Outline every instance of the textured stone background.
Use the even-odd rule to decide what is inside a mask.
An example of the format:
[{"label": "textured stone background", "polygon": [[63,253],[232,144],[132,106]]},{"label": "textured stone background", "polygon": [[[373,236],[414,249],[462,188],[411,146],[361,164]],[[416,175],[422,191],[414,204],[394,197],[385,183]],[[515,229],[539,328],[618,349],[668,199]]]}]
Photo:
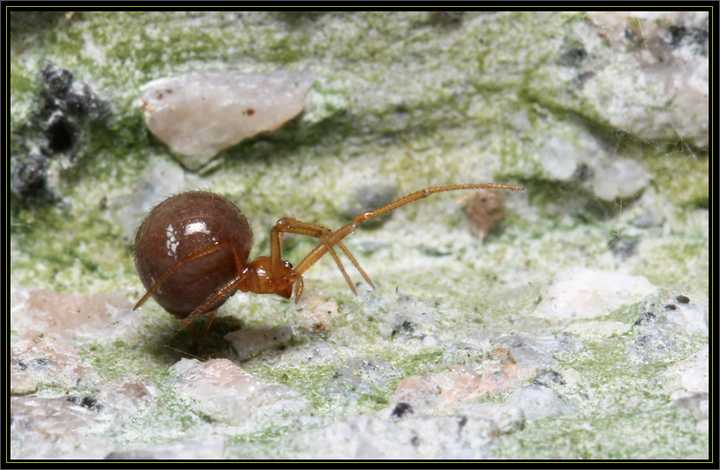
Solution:
[{"label": "textured stone background", "polygon": [[[708,328],[707,15],[703,13],[199,13],[15,13],[11,15],[12,344],[11,453],[15,458],[370,458],[706,458],[708,442]],[[377,226],[361,229],[347,241],[379,288],[353,296],[329,259],[306,273],[306,295],[299,307],[277,297],[237,294],[220,310],[220,317],[199,344],[153,301],[136,313],[129,308],[143,293],[132,262],[132,236],[143,215],[162,198],[187,189],[206,188],[234,200],[250,219],[255,235],[254,255],[267,253],[269,228],[283,214],[336,227],[365,205],[432,184],[482,181],[523,183],[526,192],[506,195],[503,221],[484,240],[474,235],[489,215],[478,208],[466,217],[467,193],[438,195],[400,210]],[[278,70],[310,74],[316,79],[306,99],[306,112],[274,134],[247,140],[189,172],[146,128],[137,102],[142,86],[153,79],[190,72],[227,70],[264,74]],[[291,238],[286,255],[294,263],[314,246],[312,240]]]}]

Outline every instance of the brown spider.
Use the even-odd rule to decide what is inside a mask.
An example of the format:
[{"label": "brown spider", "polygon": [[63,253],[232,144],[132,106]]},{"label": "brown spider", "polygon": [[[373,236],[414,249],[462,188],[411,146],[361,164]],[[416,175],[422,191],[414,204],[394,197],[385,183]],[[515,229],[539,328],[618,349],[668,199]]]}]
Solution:
[{"label": "brown spider", "polygon": [[[238,290],[263,294],[276,294],[285,298],[295,295],[295,301],[299,303],[303,290],[303,274],[328,252],[332,257],[352,291],[357,292],[335,249],[339,248],[371,287],[373,282],[343,242],[360,224],[435,193],[459,190],[483,189],[520,191],[521,187],[509,184],[480,183],[476,184],[455,184],[429,187],[406,195],[380,208],[357,215],[351,222],[334,231],[322,226],[286,217],[279,219],[273,227],[270,236],[271,245],[270,256],[261,256],[249,262],[248,258],[252,244],[252,232],[246,218],[233,203],[216,194],[202,191],[186,192],[170,197],[153,208],[138,230],[135,241],[135,262],[138,273],[147,291],[133,308],[138,309],[152,296],[165,310],[183,320],[184,327],[200,315],[209,314],[211,322],[216,309]],[[282,257],[282,233],[300,234],[318,238],[321,242],[294,267]]]}]

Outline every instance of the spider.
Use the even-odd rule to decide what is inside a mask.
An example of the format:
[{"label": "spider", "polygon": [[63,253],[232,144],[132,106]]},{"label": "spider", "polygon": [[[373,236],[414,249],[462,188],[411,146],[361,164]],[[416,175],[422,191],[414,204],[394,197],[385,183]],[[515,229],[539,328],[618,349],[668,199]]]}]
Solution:
[{"label": "spider", "polygon": [[[491,183],[453,184],[428,187],[401,197],[380,208],[357,215],[347,224],[335,230],[287,217],[280,218],[270,231],[270,256],[260,256],[249,262],[253,235],[247,219],[233,203],[219,195],[204,191],[191,191],[172,196],[154,207],[138,229],[135,241],[135,263],[146,292],[133,308],[138,310],[151,296],[167,311],[183,321],[183,327],[189,325],[194,319],[207,314],[211,322],[215,312],[228,298],[238,291],[277,295],[289,299],[294,295],[296,303],[300,301],[304,289],[303,274],[325,255],[329,253],[352,291],[357,292],[335,248],[341,250],[368,284],[374,288],[371,279],[342,241],[363,223],[435,193],[460,190],[484,189],[520,191],[521,187],[509,184]],[[305,235],[319,239],[319,244],[295,266],[282,258],[282,237],[285,233]]]}]

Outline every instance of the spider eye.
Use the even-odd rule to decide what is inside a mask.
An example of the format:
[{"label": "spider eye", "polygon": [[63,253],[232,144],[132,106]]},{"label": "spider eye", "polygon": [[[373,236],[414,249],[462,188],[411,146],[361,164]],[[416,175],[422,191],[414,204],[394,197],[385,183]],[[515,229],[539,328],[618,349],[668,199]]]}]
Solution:
[{"label": "spider eye", "polygon": [[291,269],[293,268],[293,266],[289,261],[285,260],[283,260],[283,263],[284,267]]}]

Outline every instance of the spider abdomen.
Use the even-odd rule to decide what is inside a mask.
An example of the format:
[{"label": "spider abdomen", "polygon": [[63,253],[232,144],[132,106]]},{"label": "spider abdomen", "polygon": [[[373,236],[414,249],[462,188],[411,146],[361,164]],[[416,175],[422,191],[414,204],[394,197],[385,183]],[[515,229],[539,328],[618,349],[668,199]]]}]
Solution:
[{"label": "spider abdomen", "polygon": [[[244,215],[233,203],[216,194],[203,191],[192,191],[179,194],[169,198],[156,206],[145,219],[138,230],[135,241],[135,262],[137,270],[145,288],[149,290],[160,277],[183,259],[195,253],[216,247],[215,251],[182,264],[154,293],[153,298],[166,310],[179,318],[184,318],[238,274],[235,252],[241,265],[246,265],[252,244],[252,231]],[[226,296],[212,308],[218,308],[227,298]]]}]

